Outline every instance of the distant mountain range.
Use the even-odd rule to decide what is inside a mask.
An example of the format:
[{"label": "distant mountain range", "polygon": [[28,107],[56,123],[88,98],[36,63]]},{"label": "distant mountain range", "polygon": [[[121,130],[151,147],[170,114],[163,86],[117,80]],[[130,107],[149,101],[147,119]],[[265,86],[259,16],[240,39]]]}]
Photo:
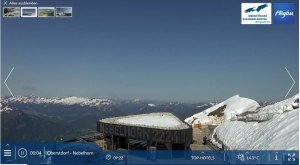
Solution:
[{"label": "distant mountain range", "polygon": [[68,105],[72,105],[91,106],[101,106],[110,105],[114,102],[111,99],[107,98],[93,98],[77,97],[73,96],[64,98],[56,97],[48,97],[28,96],[17,96],[15,97],[7,97],[3,98],[2,102],[5,103],[16,103],[35,104],[53,104]]},{"label": "distant mountain range", "polygon": [[198,113],[216,104],[217,103],[204,103],[190,104],[174,102],[164,102],[141,100],[142,99],[126,100],[114,99],[106,97],[101,98],[69,97],[62,98],[58,97],[19,96],[14,97],[5,97],[1,99],[1,112],[2,118],[1,122],[2,126],[2,141],[55,141],[62,138],[67,139],[90,133],[96,131],[96,121],[103,118],[120,116],[138,114],[156,112],[170,112],[172,113],[182,120],[193,114]]}]

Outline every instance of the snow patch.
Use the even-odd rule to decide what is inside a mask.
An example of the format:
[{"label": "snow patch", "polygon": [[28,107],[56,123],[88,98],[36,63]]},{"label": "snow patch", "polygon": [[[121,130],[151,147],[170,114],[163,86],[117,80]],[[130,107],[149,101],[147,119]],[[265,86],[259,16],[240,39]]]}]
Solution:
[{"label": "snow patch", "polygon": [[228,121],[223,123],[216,128],[214,132],[217,136],[211,141],[216,145],[222,149],[222,142],[229,150],[299,150],[299,109],[296,110],[286,113],[279,117],[274,118],[269,121],[260,123],[256,122],[252,122],[232,121],[233,122]]},{"label": "snow patch", "polygon": [[181,122],[177,119],[172,116],[164,114],[154,114],[150,115],[145,115],[135,116],[126,118],[122,118],[116,121],[120,122],[118,123],[126,124],[137,125],[141,125],[155,127],[176,127],[180,126]]},{"label": "snow patch", "polygon": [[156,107],[156,105],[154,104],[148,104],[149,107]]},{"label": "snow patch", "polygon": [[111,123],[128,125],[144,127],[153,128],[159,128],[173,130],[190,128],[190,126],[182,121],[171,113],[163,112],[159,112],[161,113],[152,113],[135,115],[107,118],[100,120],[105,123]]},{"label": "snow patch", "polygon": [[222,107],[223,106],[227,106],[224,110],[224,121],[227,121],[239,114],[241,114],[248,111],[255,111],[259,106],[259,104],[255,101],[251,99],[241,97],[238,95],[236,95],[224,101],[205,110],[188,118],[185,119],[185,122],[189,123],[190,125],[194,125],[194,123],[201,123],[214,124],[215,117],[213,116],[209,116],[209,113],[216,111],[217,109]]},{"label": "snow patch", "polygon": [[13,109],[6,105],[3,105],[1,102],[0,104],[0,112],[3,112],[12,111]]}]

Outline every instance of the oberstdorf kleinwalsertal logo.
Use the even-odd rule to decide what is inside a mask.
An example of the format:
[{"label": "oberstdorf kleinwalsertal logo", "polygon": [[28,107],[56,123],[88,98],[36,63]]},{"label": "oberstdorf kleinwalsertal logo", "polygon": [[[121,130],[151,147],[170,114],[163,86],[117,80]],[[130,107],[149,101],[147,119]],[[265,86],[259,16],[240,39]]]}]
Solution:
[{"label": "oberstdorf kleinwalsertal logo", "polygon": [[273,23],[276,24],[294,24],[295,20],[295,4],[293,3],[274,3],[273,10],[273,18],[274,16]]},{"label": "oberstdorf kleinwalsertal logo", "polygon": [[272,22],[272,4],[270,3],[241,3],[241,24],[271,24]]}]

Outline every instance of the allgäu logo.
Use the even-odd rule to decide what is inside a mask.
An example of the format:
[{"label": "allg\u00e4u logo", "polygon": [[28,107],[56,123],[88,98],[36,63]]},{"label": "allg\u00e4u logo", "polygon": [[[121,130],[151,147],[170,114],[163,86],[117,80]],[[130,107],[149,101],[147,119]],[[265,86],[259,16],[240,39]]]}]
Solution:
[{"label": "allg\u00e4u logo", "polygon": [[280,15],[278,16],[283,16],[280,18],[285,18],[286,14],[288,16],[294,16],[294,13],[289,11],[290,10],[285,11],[279,10],[277,12],[276,10],[275,16]]},{"label": "allg\u00e4u logo", "polygon": [[295,21],[294,11],[295,7],[294,3],[274,3],[273,8],[273,12],[274,18],[273,20],[275,24],[293,24]]}]

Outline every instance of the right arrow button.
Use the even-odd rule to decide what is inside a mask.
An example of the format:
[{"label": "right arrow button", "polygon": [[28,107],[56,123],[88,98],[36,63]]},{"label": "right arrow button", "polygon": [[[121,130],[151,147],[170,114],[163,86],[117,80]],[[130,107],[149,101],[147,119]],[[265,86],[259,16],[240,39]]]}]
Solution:
[{"label": "right arrow button", "polygon": [[285,69],[288,74],[292,80],[293,82],[292,86],[290,88],[286,94],[285,97],[287,97],[289,93],[295,84],[295,80],[294,79],[291,75],[288,69],[285,67]]}]

